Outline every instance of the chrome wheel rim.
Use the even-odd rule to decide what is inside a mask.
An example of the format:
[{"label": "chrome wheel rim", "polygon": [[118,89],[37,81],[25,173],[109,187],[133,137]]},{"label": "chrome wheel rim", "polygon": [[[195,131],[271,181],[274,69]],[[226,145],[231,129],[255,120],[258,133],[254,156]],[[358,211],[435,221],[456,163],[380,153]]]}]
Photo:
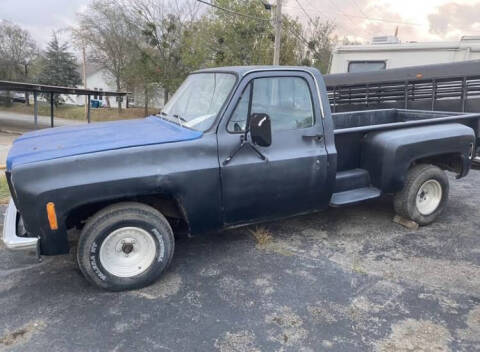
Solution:
[{"label": "chrome wheel rim", "polygon": [[437,209],[441,202],[443,193],[441,184],[436,180],[432,179],[423,183],[417,193],[416,200],[416,207],[420,214],[425,215],[429,215],[433,213]]},{"label": "chrome wheel rim", "polygon": [[141,228],[135,227],[122,227],[109,234],[102,243],[99,254],[100,263],[110,274],[120,277],[132,277],[140,274],[146,271],[152,264],[155,258],[156,251],[156,247],[154,239],[152,235]]}]

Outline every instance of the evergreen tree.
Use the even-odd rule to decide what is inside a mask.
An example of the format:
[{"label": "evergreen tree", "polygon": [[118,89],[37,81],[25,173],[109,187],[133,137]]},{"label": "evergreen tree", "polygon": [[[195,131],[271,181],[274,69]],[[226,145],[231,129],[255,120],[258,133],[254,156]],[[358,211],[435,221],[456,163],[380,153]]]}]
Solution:
[{"label": "evergreen tree", "polygon": [[[43,84],[59,86],[75,87],[83,82],[77,69],[76,57],[70,52],[68,50],[68,43],[60,43],[56,34],[54,32],[52,39],[49,43],[43,59],[43,66],[39,76],[39,83]],[[59,95],[55,95],[55,104],[57,105],[63,102],[63,101]]]}]

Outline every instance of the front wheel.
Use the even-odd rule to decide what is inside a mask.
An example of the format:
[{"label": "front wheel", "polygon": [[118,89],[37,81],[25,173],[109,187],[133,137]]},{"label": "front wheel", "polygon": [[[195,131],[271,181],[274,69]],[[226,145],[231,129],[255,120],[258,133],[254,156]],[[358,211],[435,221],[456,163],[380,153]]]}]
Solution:
[{"label": "front wheel", "polygon": [[448,202],[449,185],[448,178],[444,171],[436,166],[427,164],[420,164],[415,166],[408,171],[405,183],[403,190],[396,194],[394,198],[394,208],[397,214],[412,220],[421,225],[426,225],[432,223],[443,210]]},{"label": "front wheel", "polygon": [[108,207],[100,211],[89,220],[82,231],[78,244],[77,253],[77,261],[82,272],[87,279],[99,287],[113,291],[128,290],[147,286],[160,277],[170,263],[174,250],[174,239],[173,232],[168,222],[162,214],[152,207],[138,203],[120,203]]}]

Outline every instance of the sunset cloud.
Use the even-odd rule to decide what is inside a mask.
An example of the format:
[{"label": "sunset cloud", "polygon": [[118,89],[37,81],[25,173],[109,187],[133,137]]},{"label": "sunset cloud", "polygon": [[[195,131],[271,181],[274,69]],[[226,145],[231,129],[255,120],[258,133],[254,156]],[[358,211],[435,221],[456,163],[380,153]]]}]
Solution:
[{"label": "sunset cloud", "polygon": [[456,34],[462,33],[463,34],[480,34],[480,3],[466,4],[460,4],[453,2],[438,7],[436,12],[428,16],[430,27],[430,32],[437,35],[450,37]]},{"label": "sunset cloud", "polygon": [[[402,41],[423,41],[458,40],[463,35],[480,35],[480,0],[331,0],[298,0],[312,17],[317,17],[334,21],[337,25],[337,34],[341,37],[346,37],[364,42],[369,42],[373,36],[384,35],[393,35],[398,25],[399,31],[399,36]],[[297,0],[285,0],[285,11],[291,15],[298,18],[304,22],[308,21],[307,17],[299,7]]]},{"label": "sunset cloud", "polygon": [[[337,24],[337,35],[341,38],[346,37],[364,42],[369,42],[373,36],[384,35],[393,35],[398,25],[399,31],[399,36],[402,41],[424,41],[457,40],[463,35],[480,35],[480,0],[283,0],[284,12],[299,19],[306,25],[309,21],[308,16],[333,21]],[[0,19],[5,19],[18,24],[31,32],[35,39],[43,45],[48,41],[53,30],[60,30],[76,23],[75,13],[85,8],[90,0],[0,0]],[[299,4],[307,11],[308,17],[302,10]],[[266,0],[272,3],[277,0]]]}]

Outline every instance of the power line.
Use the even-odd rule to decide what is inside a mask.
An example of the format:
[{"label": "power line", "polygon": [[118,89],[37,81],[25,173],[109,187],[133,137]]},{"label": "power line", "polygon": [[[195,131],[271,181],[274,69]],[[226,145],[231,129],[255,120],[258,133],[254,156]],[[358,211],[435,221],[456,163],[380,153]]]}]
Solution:
[{"label": "power line", "polygon": [[265,21],[270,22],[270,19],[267,19],[259,17],[241,13],[213,4],[206,1],[200,0],[196,0],[199,2],[212,7],[215,8],[219,9],[232,15],[235,15],[248,18],[257,20],[261,21]]},{"label": "power line", "polygon": [[350,0],[358,9],[363,16],[368,17],[368,16],[358,4],[356,1],[357,0]]},{"label": "power line", "polygon": [[309,15],[301,4],[299,0],[296,0],[297,3],[301,9],[307,17],[309,19],[310,23],[314,28],[315,26],[314,22],[313,20],[310,15]]},{"label": "power line", "polygon": [[[354,29],[355,28],[358,26],[358,23],[356,23],[342,11],[340,11],[338,12],[342,15],[350,22]],[[336,7],[333,1],[334,0],[328,0],[329,4],[333,10],[336,10]],[[369,35],[374,36],[376,35],[370,30],[366,28],[364,29]]]},{"label": "power line", "polygon": [[[325,12],[334,14],[341,15],[347,18],[358,18],[373,21],[379,22],[383,22],[397,24],[409,25],[418,26],[423,26],[420,23],[408,22],[392,20],[380,18],[375,18],[367,16],[361,15],[354,15],[346,13],[342,11],[327,11],[321,12],[315,9],[309,8],[307,9],[313,13],[322,14]],[[284,6],[284,7],[289,8],[300,9],[301,11],[301,8],[292,6]],[[332,6],[334,6],[333,2],[332,4],[331,2]]]}]

